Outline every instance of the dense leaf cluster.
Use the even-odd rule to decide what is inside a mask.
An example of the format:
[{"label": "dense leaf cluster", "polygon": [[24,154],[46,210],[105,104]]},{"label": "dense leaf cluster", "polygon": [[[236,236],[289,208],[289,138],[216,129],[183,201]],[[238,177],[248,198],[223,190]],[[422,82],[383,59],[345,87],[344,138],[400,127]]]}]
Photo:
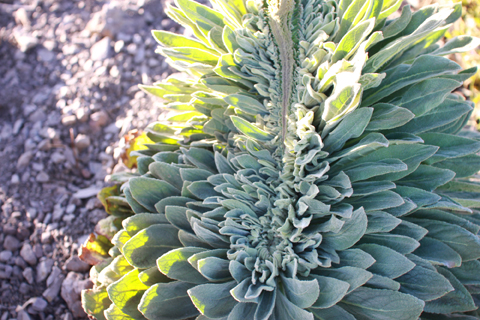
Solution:
[{"label": "dense leaf cluster", "polygon": [[467,178],[480,170],[480,138],[462,130],[472,110],[472,104],[452,92],[477,70],[465,70],[443,56],[476,48],[479,40],[458,36],[442,46],[436,44],[461,13],[461,6],[428,6],[414,13],[406,5],[397,19],[387,17],[398,9],[402,1],[348,0],[270,0],[212,0],[212,9],[190,0],[180,0],[166,10],[171,18],[192,30],[195,40],[160,30],[153,33],[169,63],[189,76],[181,79],[173,77],[142,89],[168,101],[170,109],[180,111],[165,123],[153,123],[145,130],[152,143],[136,153],[138,172],[116,177],[122,184],[104,191],[100,196],[111,216],[97,231],[103,235],[89,239],[81,254],[86,260],[97,263],[90,273],[96,287],[82,293],[84,309],[98,319],[222,319],[226,320],[357,319],[411,319],[476,318],[480,295],[479,184]]}]

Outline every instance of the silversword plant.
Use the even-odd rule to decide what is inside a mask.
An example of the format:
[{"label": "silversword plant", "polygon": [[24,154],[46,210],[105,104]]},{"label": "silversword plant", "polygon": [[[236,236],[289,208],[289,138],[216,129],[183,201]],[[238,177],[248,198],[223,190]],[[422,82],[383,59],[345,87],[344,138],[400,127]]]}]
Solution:
[{"label": "silversword plant", "polygon": [[158,51],[186,77],[173,77],[142,89],[168,101],[168,108],[179,111],[165,123],[152,123],[146,130],[149,141],[146,149],[135,151],[138,171],[116,177],[120,185],[105,190],[99,195],[111,217],[103,222],[84,247],[81,257],[95,264],[90,274],[95,286],[81,294],[85,311],[98,319],[202,320],[413,319],[477,319],[480,300],[480,185],[468,177],[480,170],[480,140],[475,133],[461,131],[472,110],[472,104],[453,91],[477,71],[464,69],[444,56],[477,48],[479,41],[468,36],[457,37],[444,44],[438,44],[451,24],[461,16],[461,5],[432,5],[414,12],[406,5],[394,20],[388,17],[399,10],[402,0],[211,0],[211,8],[190,0],[178,0],[166,10],[171,18],[192,31],[194,39],[160,30],[152,33],[160,45]]}]

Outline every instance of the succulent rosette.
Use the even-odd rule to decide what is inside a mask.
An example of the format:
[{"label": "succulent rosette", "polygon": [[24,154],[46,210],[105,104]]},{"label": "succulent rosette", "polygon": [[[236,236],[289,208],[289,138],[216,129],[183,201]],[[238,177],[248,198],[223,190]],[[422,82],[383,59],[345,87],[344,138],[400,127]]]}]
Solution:
[{"label": "succulent rosette", "polygon": [[453,92],[477,69],[464,70],[444,56],[478,47],[478,40],[467,36],[455,38],[443,45],[436,44],[461,13],[461,6],[428,6],[414,13],[406,5],[396,19],[387,18],[400,7],[401,1],[346,0],[338,1],[234,1],[212,0],[211,8],[189,0],[179,0],[166,10],[171,18],[193,31],[194,38],[154,30],[160,53],[187,78],[172,77],[142,89],[169,101],[168,108],[179,111],[165,123],[153,123],[145,130],[152,143],[136,152],[138,172],[117,177],[122,185],[101,194],[107,209],[112,214],[110,231],[119,229],[108,244],[104,238],[91,239],[83,254],[101,248],[91,272],[95,287],[82,293],[85,311],[98,319],[222,319],[226,320],[357,319],[445,319],[449,318],[476,319],[480,295],[480,214],[480,185],[468,177],[480,170],[480,141],[476,133],[461,131],[472,112],[472,104]]}]

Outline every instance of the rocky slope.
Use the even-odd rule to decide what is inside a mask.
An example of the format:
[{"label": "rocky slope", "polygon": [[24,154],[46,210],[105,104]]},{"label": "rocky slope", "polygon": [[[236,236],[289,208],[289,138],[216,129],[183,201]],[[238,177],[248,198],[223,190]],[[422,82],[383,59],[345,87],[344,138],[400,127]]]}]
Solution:
[{"label": "rocky slope", "polygon": [[89,267],[76,257],[81,244],[92,230],[97,221],[106,215],[95,195],[107,182],[112,170],[122,170],[122,165],[117,165],[120,148],[118,139],[133,128],[141,128],[158,117],[161,112],[159,101],[153,101],[137,88],[138,83],[151,84],[172,72],[162,58],[154,53],[156,45],[150,34],[151,28],[175,31],[176,25],[163,14],[164,2],[144,0],[116,0],[112,1],[20,0],[12,2],[1,0],[0,5],[0,284],[0,319],[85,319],[79,300],[79,290],[90,285],[87,275]]}]

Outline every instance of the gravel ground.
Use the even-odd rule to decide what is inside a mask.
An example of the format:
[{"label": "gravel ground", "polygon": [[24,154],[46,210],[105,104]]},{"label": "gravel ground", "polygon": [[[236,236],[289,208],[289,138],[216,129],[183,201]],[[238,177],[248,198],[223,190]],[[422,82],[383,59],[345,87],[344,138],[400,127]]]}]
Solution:
[{"label": "gravel ground", "polygon": [[142,128],[157,118],[161,111],[159,102],[151,99],[137,88],[138,83],[150,84],[167,76],[172,71],[160,56],[154,53],[156,45],[150,34],[151,28],[177,31],[178,27],[162,13],[165,2],[145,0],[116,0],[103,2],[91,0],[41,0],[34,2],[27,0],[0,0],[0,286],[0,320],[15,319],[87,319],[79,303],[79,291],[92,284],[87,280],[89,266],[77,259],[78,249],[99,220],[107,216],[95,195],[107,183],[110,173],[123,168],[118,162],[120,138],[131,129]]}]

